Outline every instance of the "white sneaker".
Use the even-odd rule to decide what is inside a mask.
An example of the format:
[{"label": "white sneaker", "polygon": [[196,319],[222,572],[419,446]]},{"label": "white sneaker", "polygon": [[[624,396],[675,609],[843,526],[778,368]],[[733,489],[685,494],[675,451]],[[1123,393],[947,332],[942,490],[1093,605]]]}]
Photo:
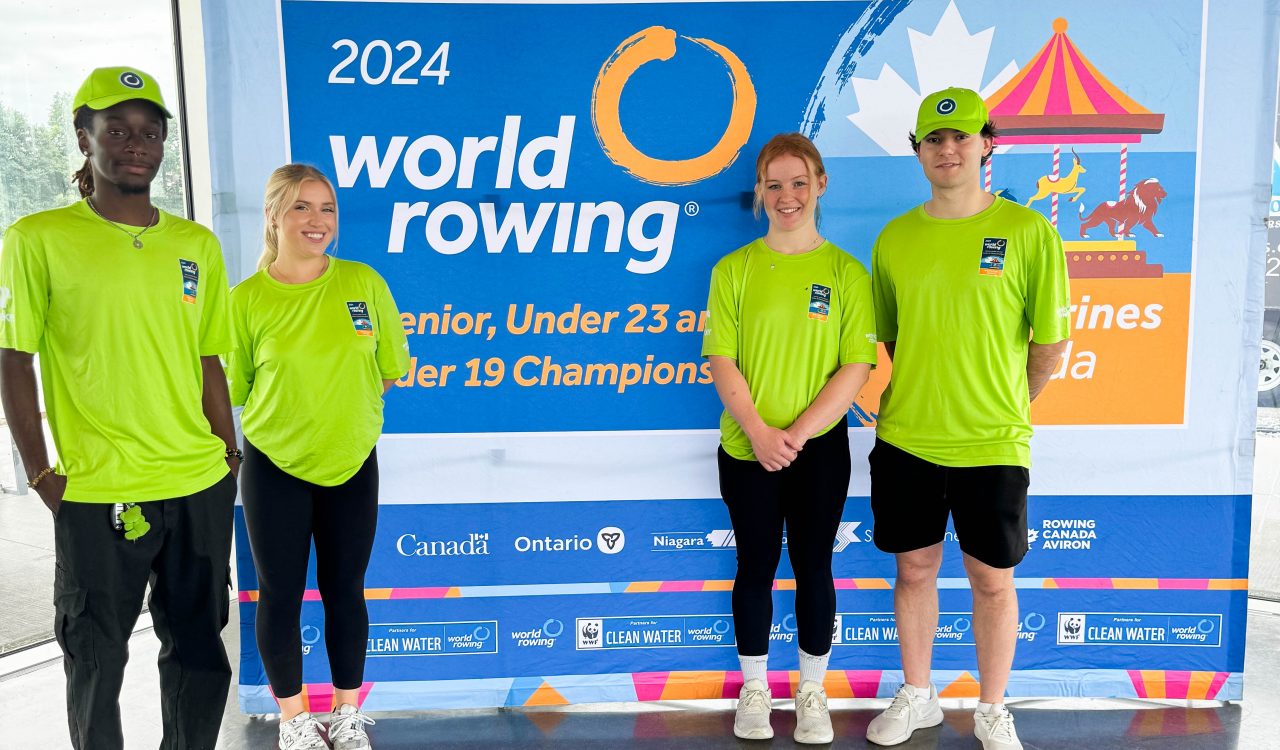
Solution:
[{"label": "white sneaker", "polygon": [[279,750],[328,750],[329,746],[321,734],[322,724],[307,712],[303,712],[291,719],[280,723],[279,728]]},{"label": "white sneaker", "polygon": [[365,723],[371,725],[376,723],[354,706],[348,704],[344,704],[334,710],[331,716],[328,733],[333,750],[366,750],[371,748],[370,739],[364,728]]},{"label": "white sneaker", "polygon": [[832,743],[834,736],[825,691],[818,683],[811,681],[803,682],[795,696],[796,727],[793,735],[795,742],[805,744],[823,744]]},{"label": "white sneaker", "polygon": [[870,723],[867,730],[866,739],[870,742],[884,746],[891,746],[906,742],[915,730],[939,725],[944,719],[938,700],[936,689],[931,682],[928,696],[924,698],[917,697],[913,689],[904,683],[898,690],[890,706]]},{"label": "white sneaker", "polygon": [[982,743],[984,750],[1023,750],[1023,746],[1017,736],[1012,715],[1002,704],[995,712],[988,714],[978,712],[974,714],[975,727],[974,731],[975,735]]},{"label": "white sneaker", "polygon": [[771,695],[766,685],[760,679],[751,679],[742,686],[737,706],[734,725],[734,736],[743,739],[771,739],[774,734],[770,723],[771,703]]}]

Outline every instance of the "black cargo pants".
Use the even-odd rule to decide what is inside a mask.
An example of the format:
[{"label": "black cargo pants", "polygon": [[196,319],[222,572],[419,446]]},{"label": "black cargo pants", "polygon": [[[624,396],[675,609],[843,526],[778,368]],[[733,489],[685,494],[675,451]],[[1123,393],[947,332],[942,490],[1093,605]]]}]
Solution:
[{"label": "black cargo pants", "polygon": [[159,661],[163,731],[162,750],[214,750],[230,684],[231,669],[220,635],[229,615],[229,561],[236,482],[230,473],[213,486],[185,497],[137,504],[151,529],[132,542],[113,524],[115,505],[108,503],[63,502],[55,519],[55,635],[64,655],[70,735],[75,750],[121,750],[124,746],[119,700],[131,633],[139,616],[147,583],[152,587],[149,604],[156,634],[161,642]]}]

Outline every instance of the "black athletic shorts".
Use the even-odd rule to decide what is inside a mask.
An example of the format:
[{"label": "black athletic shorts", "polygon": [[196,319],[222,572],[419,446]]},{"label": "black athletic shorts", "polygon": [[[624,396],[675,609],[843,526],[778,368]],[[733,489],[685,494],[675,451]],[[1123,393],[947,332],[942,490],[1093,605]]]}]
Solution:
[{"label": "black athletic shorts", "polygon": [[891,553],[907,552],[931,546],[943,540],[950,514],[962,552],[994,568],[1012,568],[1020,562],[1028,550],[1027,509],[1028,469],[1020,466],[997,465],[973,467],[945,467],[922,459],[877,438],[869,457],[871,484],[871,503],[874,516],[874,542],[880,550]]}]

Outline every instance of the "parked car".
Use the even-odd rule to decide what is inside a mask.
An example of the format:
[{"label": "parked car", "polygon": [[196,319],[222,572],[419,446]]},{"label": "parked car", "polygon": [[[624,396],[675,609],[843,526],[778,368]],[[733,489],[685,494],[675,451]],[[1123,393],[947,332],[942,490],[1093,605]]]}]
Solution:
[{"label": "parked car", "polygon": [[1280,216],[1273,216],[1267,219],[1268,244],[1266,263],[1264,322],[1260,344],[1260,358],[1258,388],[1258,407],[1280,407]]}]

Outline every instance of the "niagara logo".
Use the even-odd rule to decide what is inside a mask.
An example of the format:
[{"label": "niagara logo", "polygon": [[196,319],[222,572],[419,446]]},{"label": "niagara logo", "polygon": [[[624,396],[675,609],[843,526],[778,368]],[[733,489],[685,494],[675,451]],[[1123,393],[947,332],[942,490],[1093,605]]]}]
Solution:
[{"label": "niagara logo", "polygon": [[[852,544],[870,540],[870,534],[869,530],[860,535],[856,531],[861,525],[860,521],[839,522],[832,552],[837,553],[842,552]],[[736,548],[736,537],[732,529],[723,529],[710,531],[705,537],[708,544],[713,548]],[[787,546],[787,540],[784,534],[782,545]]]}]

